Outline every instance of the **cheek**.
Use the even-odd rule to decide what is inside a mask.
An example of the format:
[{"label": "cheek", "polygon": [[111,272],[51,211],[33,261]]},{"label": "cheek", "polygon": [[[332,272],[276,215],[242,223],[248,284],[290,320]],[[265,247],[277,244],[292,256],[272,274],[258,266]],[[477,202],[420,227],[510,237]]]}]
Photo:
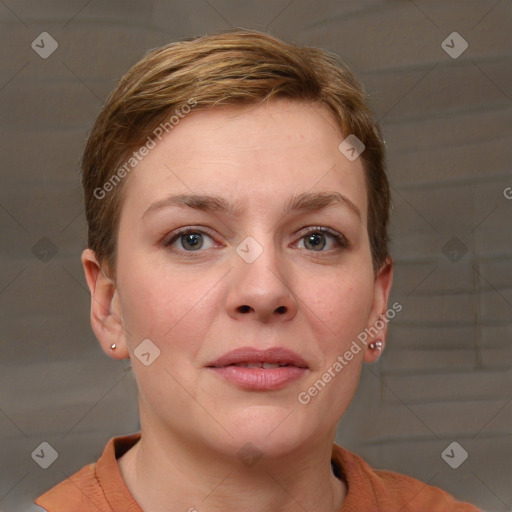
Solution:
[{"label": "cheek", "polygon": [[126,267],[122,282],[121,300],[125,325],[131,340],[130,344],[134,349],[139,339],[151,338],[163,349],[171,345],[176,348],[182,340],[186,340],[186,346],[190,349],[197,345],[196,341],[203,338],[216,312],[214,304],[221,300],[216,296],[215,284],[218,280],[217,276],[199,275],[160,269],[155,264],[134,261],[129,268]]},{"label": "cheek", "polygon": [[321,279],[308,280],[309,293],[304,297],[306,306],[305,311],[311,316],[317,320],[325,334],[335,337],[338,341],[358,333],[365,328],[373,298],[373,281],[364,273],[352,272],[348,274],[344,272],[343,275],[335,276],[331,275]]},{"label": "cheek", "polygon": [[[166,306],[172,293],[168,288],[166,281],[154,279],[154,276],[149,273],[142,271],[141,266],[134,265],[132,270],[124,274],[122,283],[121,298],[125,326],[134,343],[138,338],[157,338],[166,323],[169,329],[176,320],[173,310],[166,310]],[[179,300],[183,299],[182,295],[178,295]],[[179,308],[179,303],[174,305]]]}]

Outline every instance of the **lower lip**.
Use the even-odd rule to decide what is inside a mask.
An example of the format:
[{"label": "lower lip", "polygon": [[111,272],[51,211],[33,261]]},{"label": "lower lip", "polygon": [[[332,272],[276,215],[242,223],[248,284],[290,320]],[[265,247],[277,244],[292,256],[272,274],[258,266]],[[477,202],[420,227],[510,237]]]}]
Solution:
[{"label": "lower lip", "polygon": [[281,388],[305,375],[308,369],[291,366],[285,366],[271,369],[257,368],[251,368],[236,366],[224,366],[226,367],[210,368],[227,381],[240,387],[251,390],[260,391],[276,390]]}]

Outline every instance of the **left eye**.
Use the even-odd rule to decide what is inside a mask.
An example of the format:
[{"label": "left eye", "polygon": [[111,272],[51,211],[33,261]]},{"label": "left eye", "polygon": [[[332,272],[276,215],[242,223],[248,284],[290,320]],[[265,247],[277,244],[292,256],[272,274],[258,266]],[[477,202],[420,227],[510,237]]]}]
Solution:
[{"label": "left eye", "polygon": [[325,229],[317,229],[306,234],[307,235],[302,236],[298,243],[303,242],[303,247],[298,248],[305,248],[317,252],[321,252],[325,249],[327,250],[336,248],[345,247],[347,246],[346,240],[342,235],[324,228]]}]

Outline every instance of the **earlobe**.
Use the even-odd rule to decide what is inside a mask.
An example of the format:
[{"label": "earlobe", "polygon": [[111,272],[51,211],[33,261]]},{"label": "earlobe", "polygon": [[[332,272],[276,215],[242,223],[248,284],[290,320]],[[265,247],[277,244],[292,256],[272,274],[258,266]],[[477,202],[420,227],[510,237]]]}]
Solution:
[{"label": "earlobe", "polygon": [[115,284],[103,271],[97,260],[95,253],[90,249],[84,249],[81,259],[87,283],[91,294],[91,310],[90,315],[92,328],[103,349],[107,355],[116,359],[124,359],[129,357],[126,341],[122,312],[117,289]]},{"label": "earlobe", "polygon": [[379,339],[378,340],[370,342],[367,346],[366,350],[364,354],[364,361],[369,363],[373,363],[377,361],[380,357],[384,348],[384,342]]},{"label": "earlobe", "polygon": [[364,362],[369,363],[373,363],[377,362],[380,357],[381,356],[385,346],[385,342],[382,339],[376,338],[375,341],[371,341],[371,342],[367,344],[363,357]]},{"label": "earlobe", "polygon": [[364,361],[370,363],[377,361],[381,355],[386,345],[387,332],[389,319],[387,317],[387,309],[389,296],[392,284],[393,274],[393,264],[392,260],[389,256],[382,266],[375,279],[372,309],[370,313],[366,330],[368,337],[366,349],[364,353]]}]

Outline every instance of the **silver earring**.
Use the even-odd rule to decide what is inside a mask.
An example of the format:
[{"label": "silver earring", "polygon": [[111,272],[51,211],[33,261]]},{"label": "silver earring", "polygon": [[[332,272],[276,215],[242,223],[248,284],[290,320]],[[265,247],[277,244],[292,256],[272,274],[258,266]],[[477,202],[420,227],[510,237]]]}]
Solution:
[{"label": "silver earring", "polygon": [[114,342],[111,346],[111,350],[115,350],[116,349],[116,345]]},{"label": "silver earring", "polygon": [[382,349],[383,344],[382,341],[375,341],[377,342],[372,342],[369,344],[369,348],[372,350],[377,350],[381,351]]}]

